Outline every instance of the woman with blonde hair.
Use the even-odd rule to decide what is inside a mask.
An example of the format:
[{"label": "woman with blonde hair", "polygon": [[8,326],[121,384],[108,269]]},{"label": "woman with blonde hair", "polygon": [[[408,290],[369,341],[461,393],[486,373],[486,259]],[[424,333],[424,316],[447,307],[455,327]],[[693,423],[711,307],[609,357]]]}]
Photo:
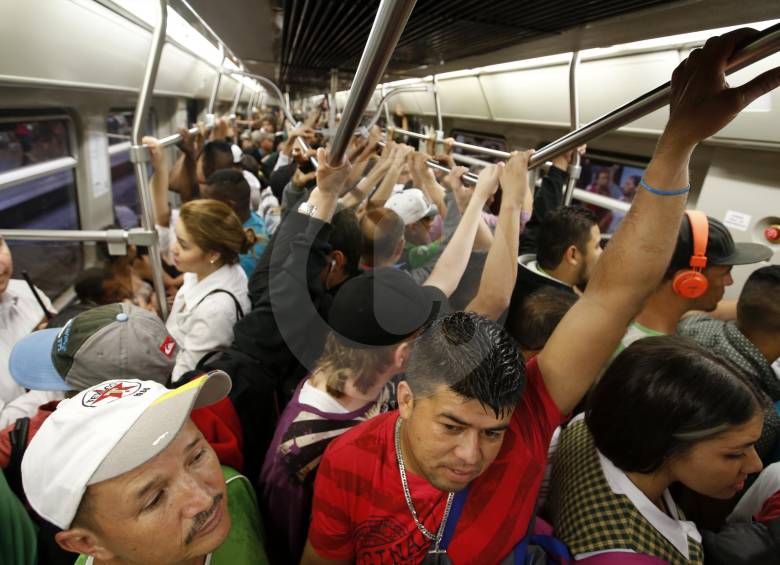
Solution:
[{"label": "woman with blonde hair", "polygon": [[187,372],[195,369],[197,364],[206,353],[230,345],[233,338],[233,326],[251,307],[247,289],[247,277],[239,262],[239,254],[247,252],[255,243],[254,233],[243,228],[240,220],[229,206],[216,200],[201,199],[188,202],[182,206],[175,227],[175,237],[170,246],[170,256],[177,269],[185,273],[183,285],[176,294],[166,326],[179,347],[172,378],[175,383]]}]

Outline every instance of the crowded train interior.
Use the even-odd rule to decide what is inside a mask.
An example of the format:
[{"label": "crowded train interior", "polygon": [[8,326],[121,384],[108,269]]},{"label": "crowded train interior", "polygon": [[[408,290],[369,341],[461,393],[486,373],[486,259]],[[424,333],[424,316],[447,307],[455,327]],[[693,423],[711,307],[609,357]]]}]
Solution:
[{"label": "crowded train interior", "polygon": [[780,2],[764,0],[549,0],[5,0],[0,3],[0,514],[0,565],[512,565],[778,565],[780,552]]}]

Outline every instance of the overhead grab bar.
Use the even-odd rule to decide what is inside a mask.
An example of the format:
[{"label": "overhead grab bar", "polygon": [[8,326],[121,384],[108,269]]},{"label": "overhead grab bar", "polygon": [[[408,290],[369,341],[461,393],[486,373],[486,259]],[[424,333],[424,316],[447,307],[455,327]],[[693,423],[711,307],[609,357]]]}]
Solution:
[{"label": "overhead grab bar", "polygon": [[347,101],[329,155],[330,165],[340,165],[354,131],[358,125],[394,51],[399,38],[415,5],[416,0],[382,0],[376,16],[353,81]]},{"label": "overhead grab bar", "polygon": [[[564,136],[535,152],[530,160],[529,168],[535,167],[608,132],[619,128],[668,104],[671,89],[670,82],[667,82]],[[726,75],[731,74],[775,53],[780,50],[780,23],[761,31],[756,37],[734,52],[726,67]]]},{"label": "overhead grab bar", "polygon": [[430,92],[433,90],[431,85],[424,84],[426,85],[412,85],[396,87],[385,94],[385,90],[382,86],[382,97],[378,103],[377,110],[372,118],[365,127],[370,130],[378,121],[381,114],[380,113],[383,107],[386,115],[386,122],[388,127],[390,127],[391,121],[387,101],[392,97],[398,94],[416,92]]},{"label": "overhead grab bar", "polygon": [[[287,97],[284,96],[278,86],[270,79],[264,76],[241,70],[226,69],[224,68],[220,71],[225,74],[230,74],[243,76],[255,79],[260,82],[271,90],[279,101],[280,107],[287,121],[294,128],[297,124],[287,102]],[[297,137],[296,141],[305,153],[309,151],[309,147],[301,137]],[[310,161],[315,168],[319,166],[314,157],[310,157]]]}]

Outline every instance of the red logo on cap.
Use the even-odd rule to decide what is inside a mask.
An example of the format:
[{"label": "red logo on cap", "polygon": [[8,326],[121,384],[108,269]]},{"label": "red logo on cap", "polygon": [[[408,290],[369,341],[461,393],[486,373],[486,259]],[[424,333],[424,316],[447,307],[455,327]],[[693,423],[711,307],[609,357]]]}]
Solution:
[{"label": "red logo on cap", "polygon": [[86,407],[94,407],[98,405],[105,405],[127,396],[129,396],[137,392],[141,387],[140,383],[121,381],[112,381],[103,384],[84,395],[82,399],[82,404]]},{"label": "red logo on cap", "polygon": [[175,350],[176,344],[175,340],[171,336],[167,336],[163,343],[162,343],[160,347],[160,351],[165,355],[170,358],[173,354]]}]

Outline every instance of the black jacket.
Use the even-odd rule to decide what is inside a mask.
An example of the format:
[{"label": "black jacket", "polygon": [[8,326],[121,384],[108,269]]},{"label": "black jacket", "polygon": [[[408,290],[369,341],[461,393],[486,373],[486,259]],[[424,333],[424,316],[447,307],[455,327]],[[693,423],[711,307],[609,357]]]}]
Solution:
[{"label": "black jacket", "polygon": [[780,517],[763,524],[758,522],[729,524],[716,533],[708,530],[703,531],[703,545],[705,557],[705,563],[709,565],[775,565],[780,562]]},{"label": "black jacket", "polygon": [[567,177],[566,173],[553,165],[547,174],[542,180],[541,186],[535,191],[532,215],[522,233],[519,250],[519,255],[533,254],[537,253],[537,241],[540,224],[548,212],[563,205],[563,190]]}]

